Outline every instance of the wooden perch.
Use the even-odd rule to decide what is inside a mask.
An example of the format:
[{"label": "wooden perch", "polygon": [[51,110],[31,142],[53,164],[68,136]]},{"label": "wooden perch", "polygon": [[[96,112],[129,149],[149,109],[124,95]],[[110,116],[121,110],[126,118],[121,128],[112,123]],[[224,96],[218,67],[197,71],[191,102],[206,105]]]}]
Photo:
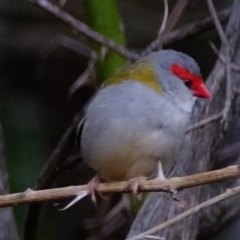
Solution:
[{"label": "wooden perch", "polygon": [[[203,173],[195,174],[190,176],[182,177],[174,177],[163,181],[157,180],[150,180],[145,182],[139,191],[140,192],[146,192],[159,191],[170,192],[173,190],[179,190],[196,186],[206,184],[240,176],[240,166],[236,165],[232,166],[218,170]],[[37,202],[53,200],[66,198],[75,196],[79,194],[80,192],[88,190],[88,185],[83,185],[79,186],[74,186],[59,188],[44,190],[34,191],[29,189],[24,192],[4,195],[0,195],[0,207],[5,207],[19,204]],[[99,192],[103,193],[126,192],[130,192],[127,181],[121,182],[103,183],[99,185]]]}]

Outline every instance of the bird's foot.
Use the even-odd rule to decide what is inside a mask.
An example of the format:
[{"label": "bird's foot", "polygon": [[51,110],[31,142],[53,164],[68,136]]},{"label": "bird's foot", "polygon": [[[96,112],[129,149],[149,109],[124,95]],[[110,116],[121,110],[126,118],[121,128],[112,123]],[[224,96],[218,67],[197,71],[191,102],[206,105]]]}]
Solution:
[{"label": "bird's foot", "polygon": [[129,180],[128,183],[129,189],[133,191],[132,192],[136,195],[140,194],[138,192],[141,187],[142,186],[145,181],[146,183],[147,178],[144,176],[137,176],[139,177],[135,177]]},{"label": "bird's foot", "polygon": [[92,202],[96,205],[97,202],[96,193],[102,197],[103,199],[103,195],[99,192],[99,188],[100,180],[98,176],[97,175],[91,179],[88,183],[88,192],[91,197]]}]

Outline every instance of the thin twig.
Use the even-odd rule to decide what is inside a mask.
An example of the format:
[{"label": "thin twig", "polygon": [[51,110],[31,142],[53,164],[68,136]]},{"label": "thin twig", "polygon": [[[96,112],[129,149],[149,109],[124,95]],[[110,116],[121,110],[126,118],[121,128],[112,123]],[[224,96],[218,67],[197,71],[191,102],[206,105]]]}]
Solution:
[{"label": "thin twig", "polygon": [[90,60],[86,69],[78,78],[71,86],[69,89],[69,96],[72,96],[75,91],[76,93],[76,91],[84,86],[91,85],[97,89],[97,85],[96,81],[93,81],[95,74],[95,69],[94,71],[95,64],[94,60]]},{"label": "thin twig", "polygon": [[164,4],[164,14],[162,22],[160,29],[158,33],[158,49],[160,50],[162,47],[162,37],[163,33],[165,30],[167,24],[168,16],[169,9],[168,6],[168,2],[167,0],[163,0]]},{"label": "thin twig", "polygon": [[226,71],[226,96],[225,103],[223,111],[223,119],[222,119],[225,123],[227,122],[227,118],[230,111],[232,98],[233,93],[232,88],[231,70],[231,65],[230,50],[230,46],[228,45],[226,46],[225,47],[225,55],[226,65],[225,63]]},{"label": "thin twig", "polygon": [[[221,55],[217,48],[213,42],[208,43],[210,44],[210,46],[216,55],[218,56],[219,60],[220,60],[225,64],[226,64],[226,60],[222,54]],[[240,67],[236,66],[235,64],[231,63],[231,69],[235,71],[240,71]]]},{"label": "thin twig", "polygon": [[168,6],[168,2],[167,0],[163,0],[164,2],[164,14],[162,22],[160,29],[158,33],[158,36],[160,36],[164,31],[165,30],[168,18],[168,14],[169,10]]},{"label": "thin twig", "polygon": [[27,0],[30,2],[50,13],[59,19],[60,19],[71,26],[79,32],[85,35],[99,43],[105,46],[113,51],[118,53],[127,58],[135,60],[139,58],[139,55],[135,53],[130,51],[122,46],[117,44],[117,43],[101,34],[93,30],[88,26],[84,23],[71,16],[71,15],[61,9],[57,6],[46,0]]},{"label": "thin twig", "polygon": [[206,0],[207,2],[208,7],[215,24],[217,31],[221,40],[222,44],[228,45],[228,41],[225,34],[220,22],[215,8],[212,2],[212,0]]},{"label": "thin twig", "polygon": [[142,239],[146,237],[146,235],[151,235],[164,229],[198,212],[205,208],[206,208],[212,205],[228,198],[235,195],[240,193],[240,186],[230,189],[227,189],[225,193],[219,195],[196,206],[177,216],[149,230],[138,235],[127,239],[128,240],[135,240]]},{"label": "thin twig", "polygon": [[169,16],[168,19],[167,25],[165,29],[164,34],[166,34],[172,30],[181,17],[189,1],[190,0],[178,0],[176,3]]},{"label": "thin twig", "polygon": [[182,15],[186,7],[189,0],[178,0],[170,14],[168,18],[167,14],[168,16],[168,2],[165,0],[164,1],[164,5],[165,7],[164,12],[164,16],[163,20],[162,25],[158,34],[158,49],[162,49],[163,44],[163,40],[164,36],[171,32],[174,27]]},{"label": "thin twig", "polygon": [[[55,16],[71,26],[81,33],[96,41],[114,51],[130,59],[136,60],[140,58],[138,57],[144,56],[157,49],[158,43],[158,39],[154,40],[141,54],[134,53],[123,47],[119,45],[112,40],[93,30],[85,24],[78,20],[74,18],[66,12],[46,0],[27,0]],[[173,42],[182,40],[187,37],[193,36],[200,33],[210,29],[213,27],[213,23],[212,18],[208,17],[204,19],[196,21],[183,27],[168,34],[164,35],[163,40],[163,45],[166,46],[172,44]],[[218,15],[221,22],[225,22],[229,17],[230,9],[220,11]]]},{"label": "thin twig", "polygon": [[187,133],[198,128],[203,127],[208,124],[212,122],[220,120],[223,116],[223,111],[222,111],[218,113],[206,118],[207,119],[204,119],[194,124],[187,128],[186,133]]},{"label": "thin twig", "polygon": [[[240,176],[240,167],[237,165],[233,166],[230,166],[226,168],[218,170],[202,173],[192,175],[184,177],[176,177],[165,180],[149,180],[143,183],[139,192],[159,191],[170,192],[174,190],[179,190],[196,186],[210,183],[227,179]],[[34,191],[30,189],[24,192],[5,195],[0,195],[0,207],[5,207],[19,204],[46,201],[66,198],[75,196],[80,193],[88,191],[88,185],[82,185],[80,186],[74,186],[44,190]],[[130,192],[129,185],[128,181],[121,182],[103,183],[99,185],[99,192],[102,193]]]},{"label": "thin twig", "polygon": [[[199,34],[208,30],[210,30],[215,26],[213,22],[213,20],[211,16],[209,16],[201,20],[198,20],[186,25],[163,36],[163,46],[165,47],[170,45],[177,41],[180,41],[188,37],[191,37]],[[146,47],[146,49],[141,52],[141,56],[144,56],[157,49],[158,45],[158,38],[151,43]],[[230,9],[226,9],[221,11],[218,13],[219,20],[223,23],[224,23],[228,20],[230,13]]]},{"label": "thin twig", "polygon": [[223,51],[225,59],[226,77],[226,97],[223,111],[223,115],[222,120],[225,124],[225,126],[226,128],[227,118],[230,111],[232,96],[232,89],[231,70],[231,63],[230,50],[230,46],[226,36],[219,20],[217,14],[216,10],[212,2],[212,0],[206,0],[210,12],[214,20],[215,25],[220,38],[221,39]]},{"label": "thin twig", "polygon": [[59,6],[63,7],[66,3],[68,1],[66,0],[59,0]]},{"label": "thin twig", "polygon": [[224,55],[224,57],[217,53],[217,55],[222,57],[219,59],[224,62],[226,70],[226,96],[224,105],[223,110],[218,113],[204,119],[189,127],[186,132],[192,131],[193,130],[204,126],[212,122],[222,119],[222,123],[224,123],[224,128],[228,127],[227,126],[227,118],[230,111],[232,96],[232,89],[231,70],[230,49],[230,47],[227,39],[222,27],[216,11],[212,2],[212,0],[206,0],[212,17],[222,43],[222,47]]},{"label": "thin twig", "polygon": [[98,56],[97,56],[96,52],[93,51],[90,47],[83,43],[67,36],[63,35],[57,35],[54,40],[58,44],[74,51],[77,53],[87,57],[88,58],[92,60],[97,60]]}]

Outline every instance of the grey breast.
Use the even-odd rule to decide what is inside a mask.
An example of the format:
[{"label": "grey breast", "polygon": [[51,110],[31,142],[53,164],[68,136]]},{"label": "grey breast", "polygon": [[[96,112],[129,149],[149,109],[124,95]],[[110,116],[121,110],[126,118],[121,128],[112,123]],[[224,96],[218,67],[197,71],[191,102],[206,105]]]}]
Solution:
[{"label": "grey breast", "polygon": [[[159,94],[141,83],[133,81],[128,81],[123,83],[111,86],[101,89],[89,105],[86,111],[86,119],[82,133],[81,144],[83,157],[88,164],[95,168],[102,165],[104,161],[113,161],[110,159],[119,160],[123,164],[129,164],[129,169],[131,166],[131,159],[135,162],[137,157],[148,158],[154,161],[162,160],[165,169],[168,165],[169,159],[172,159],[178,150],[177,147],[181,143],[186,124],[186,113],[182,112],[182,109],[176,107],[176,102],[171,101],[172,96],[167,96]],[[137,148],[140,154],[131,154]],[[128,162],[124,162],[124,158],[128,158]]]}]

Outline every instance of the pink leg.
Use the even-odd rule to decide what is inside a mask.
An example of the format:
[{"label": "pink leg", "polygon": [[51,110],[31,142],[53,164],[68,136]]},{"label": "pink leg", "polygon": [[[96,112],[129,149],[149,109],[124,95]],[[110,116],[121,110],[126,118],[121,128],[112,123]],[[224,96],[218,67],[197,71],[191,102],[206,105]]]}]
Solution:
[{"label": "pink leg", "polygon": [[[100,194],[99,193],[98,188],[99,188],[100,180],[98,176],[97,175],[91,179],[88,183],[88,188],[89,188],[88,190],[89,194],[91,197],[92,202],[93,202],[95,205],[97,201],[96,198],[96,193]],[[101,193],[100,195],[102,196]]]}]

